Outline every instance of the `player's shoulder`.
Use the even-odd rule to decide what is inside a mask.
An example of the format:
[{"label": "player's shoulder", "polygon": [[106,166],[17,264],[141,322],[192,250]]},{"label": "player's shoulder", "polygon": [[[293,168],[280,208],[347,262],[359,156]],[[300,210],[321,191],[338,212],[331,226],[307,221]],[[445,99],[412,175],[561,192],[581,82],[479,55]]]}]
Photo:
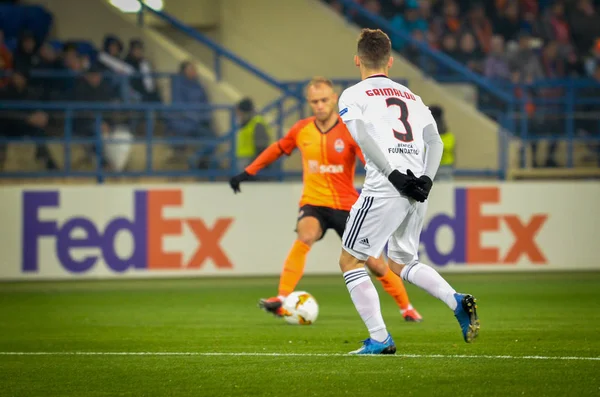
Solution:
[{"label": "player's shoulder", "polygon": [[350,101],[356,99],[360,90],[361,85],[362,81],[358,83],[348,87],[342,91],[342,93],[340,96],[340,100],[345,100]]},{"label": "player's shoulder", "polygon": [[294,130],[299,131],[308,126],[315,121],[315,118],[316,117],[313,116],[299,120],[292,126],[291,130]]}]

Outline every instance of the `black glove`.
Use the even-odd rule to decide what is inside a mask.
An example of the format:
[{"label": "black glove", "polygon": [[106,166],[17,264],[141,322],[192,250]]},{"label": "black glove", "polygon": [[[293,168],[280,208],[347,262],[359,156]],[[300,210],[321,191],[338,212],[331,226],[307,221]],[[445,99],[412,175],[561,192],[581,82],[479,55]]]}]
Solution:
[{"label": "black glove", "polygon": [[432,180],[428,176],[424,175],[418,178],[414,174],[409,168],[407,171],[407,176],[413,178],[415,182],[410,186],[406,190],[406,195],[410,197],[419,202],[423,202],[427,199],[433,185]]},{"label": "black glove", "polygon": [[240,184],[241,182],[246,181],[251,179],[251,175],[245,171],[235,176],[230,179],[229,183],[235,194],[240,193],[241,193]]},{"label": "black glove", "polygon": [[417,182],[417,178],[413,175],[412,177],[404,174],[397,170],[394,170],[389,174],[388,179],[391,183],[401,194],[408,195],[407,192],[411,191],[413,187]]}]

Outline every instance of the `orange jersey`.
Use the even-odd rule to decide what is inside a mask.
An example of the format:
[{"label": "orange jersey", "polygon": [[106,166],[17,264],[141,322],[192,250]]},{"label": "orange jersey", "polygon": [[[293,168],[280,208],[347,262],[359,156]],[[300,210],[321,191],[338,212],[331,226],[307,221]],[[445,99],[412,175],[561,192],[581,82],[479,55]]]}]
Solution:
[{"label": "orange jersey", "polygon": [[358,194],[354,186],[355,165],[358,157],[364,164],[364,158],[358,146],[351,136],[344,123],[340,119],[329,131],[321,132],[316,125],[314,116],[297,122],[284,137],[264,151],[255,161],[246,168],[247,173],[254,175],[261,169],[274,161],[283,154],[289,155],[298,147],[302,155],[304,187],[300,205],[307,205],[321,206],[341,210],[349,211],[357,199]]}]

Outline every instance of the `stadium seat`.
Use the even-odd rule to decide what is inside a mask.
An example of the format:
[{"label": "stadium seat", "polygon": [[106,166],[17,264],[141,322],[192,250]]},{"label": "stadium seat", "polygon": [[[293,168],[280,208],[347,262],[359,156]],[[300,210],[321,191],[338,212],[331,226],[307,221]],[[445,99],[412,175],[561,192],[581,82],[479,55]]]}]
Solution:
[{"label": "stadium seat", "polygon": [[9,5],[0,5],[0,25],[4,32],[6,38],[18,37],[19,33],[23,28],[23,15],[21,7]]},{"label": "stadium seat", "polygon": [[22,32],[27,30],[32,31],[38,42],[42,42],[47,36],[51,28],[53,20],[52,15],[44,8],[40,6],[27,6],[5,5],[0,5],[0,26],[3,29],[7,43],[11,43],[15,47],[16,40]]},{"label": "stadium seat", "polygon": [[22,6],[24,28],[33,32],[38,41],[43,41],[47,36],[51,28],[53,19],[52,15],[45,9],[39,6]]}]

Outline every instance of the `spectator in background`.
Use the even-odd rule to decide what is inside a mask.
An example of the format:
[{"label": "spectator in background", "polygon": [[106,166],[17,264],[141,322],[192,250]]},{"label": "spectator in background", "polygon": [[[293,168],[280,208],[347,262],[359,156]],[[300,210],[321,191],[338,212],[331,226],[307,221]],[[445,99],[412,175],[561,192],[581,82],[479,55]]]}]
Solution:
[{"label": "spectator in background", "polygon": [[59,54],[57,51],[50,43],[46,42],[40,47],[39,52],[39,62],[36,67],[37,69],[44,70],[59,70],[63,68],[63,65],[60,59]]},{"label": "spectator in background", "polygon": [[433,22],[432,9],[430,0],[422,0],[418,1],[418,6],[420,18],[421,18],[427,22],[428,26]]},{"label": "spectator in background", "polygon": [[[3,112],[0,118],[0,136],[14,138],[27,137],[40,138],[46,136],[46,128],[48,124],[49,118],[47,113],[40,111],[11,111],[9,112]],[[9,84],[0,89],[0,100],[11,101],[34,101],[39,99],[39,94],[28,86],[28,81],[27,74],[21,71],[15,71],[12,75]],[[51,156],[47,146],[39,143],[36,147],[36,159],[43,161],[46,169],[51,170],[58,169]],[[4,145],[0,145],[0,152],[2,158],[6,149]]]},{"label": "spectator in background", "polygon": [[539,13],[539,0],[519,0],[520,7],[524,14],[530,14],[536,17]]},{"label": "spectator in background", "polygon": [[454,134],[450,132],[445,121],[443,109],[439,106],[433,104],[430,109],[436,123],[441,138],[444,145],[442,157],[440,162],[440,166],[435,178],[436,181],[450,181],[453,179],[453,175],[455,163],[455,147],[456,143]]},{"label": "spectator in background", "polygon": [[[575,120],[575,125],[578,135],[591,136],[600,136],[600,105],[593,103],[582,104],[577,106],[577,116]],[[600,64],[597,64],[591,77],[596,81],[587,87],[578,91],[580,99],[598,99],[600,96]],[[588,147],[589,153],[586,157],[593,156],[600,168],[600,145],[596,143],[591,143]]]},{"label": "spectator in background", "polygon": [[503,36],[497,35],[492,37],[491,44],[491,50],[484,63],[484,76],[490,79],[501,82],[507,82],[510,78],[510,69],[504,46],[504,41]]},{"label": "spectator in background", "polygon": [[535,14],[531,12],[524,12],[521,21],[521,30],[529,32],[533,36],[539,37],[541,29],[540,22]]},{"label": "spectator in background", "polygon": [[0,88],[6,85],[10,82],[10,78],[3,75],[7,72],[13,69],[13,57],[11,52],[6,45],[4,39],[4,33],[2,29],[0,29]]},{"label": "spectator in background", "polygon": [[593,77],[595,73],[596,68],[600,63],[600,39],[597,39],[588,58],[585,63],[586,72],[588,76]]},{"label": "spectator in background", "polygon": [[559,79],[565,77],[565,66],[564,59],[559,56],[559,49],[558,42],[554,41],[549,41],[543,49],[542,54],[542,67],[545,79]]},{"label": "spectator in background", "polygon": [[63,57],[68,68],[75,72],[80,72],[90,69],[91,61],[88,56],[82,56],[79,51],[77,43],[73,42],[66,42],[63,46]]},{"label": "spectator in background", "polygon": [[561,46],[570,47],[570,29],[565,16],[565,4],[561,1],[556,1],[544,14],[540,29],[541,37],[546,41],[556,40]]},{"label": "spectator in background", "polygon": [[513,41],[517,40],[519,33],[521,30],[521,22],[519,18],[519,12],[518,3],[512,2],[506,5],[503,10],[498,10],[496,14],[496,18],[494,22],[494,33],[503,36],[505,42]]},{"label": "spectator in background", "polygon": [[63,47],[63,52],[62,59],[64,68],[74,73],[78,73],[82,72],[86,69],[83,61],[79,54],[75,45],[71,43],[66,43]]},{"label": "spectator in background", "polygon": [[[103,74],[103,70],[98,64],[93,64],[77,82],[72,96],[72,100],[78,102],[96,102],[109,103],[118,101],[113,91],[104,80]],[[100,131],[97,131],[97,125],[94,112],[84,111],[78,111],[74,119],[74,131],[78,136],[91,137],[96,137],[98,132],[103,139],[110,135],[115,123],[113,115],[106,112],[101,112]],[[96,151],[95,145],[91,145],[85,148],[89,154],[88,160],[95,158],[94,154]],[[103,166],[107,164],[103,157],[101,160]]]},{"label": "spectator in background", "polygon": [[399,14],[404,14],[407,1],[405,0],[380,0],[381,8],[381,13],[384,18],[388,20],[392,19]]},{"label": "spectator in background", "polygon": [[103,49],[98,56],[98,62],[100,67],[106,71],[110,71],[121,74],[134,74],[134,68],[120,58],[123,50],[123,42],[116,36],[112,35],[108,35],[104,37]]},{"label": "spectator in background", "polygon": [[20,35],[17,49],[14,58],[14,69],[29,75],[31,70],[39,61],[37,54],[37,42],[32,32],[26,31]]},{"label": "spectator in background", "polygon": [[[78,53],[75,45],[71,43],[66,43],[63,47],[62,59],[61,60],[63,71],[75,74],[81,73],[85,70],[83,61]],[[76,86],[76,80],[72,77],[60,79],[61,95],[61,99],[71,98]]]},{"label": "spectator in background", "polygon": [[[416,46],[411,43],[409,43],[405,48],[403,53],[406,58],[410,60],[415,64],[420,66],[420,56],[421,52]],[[424,32],[420,30],[416,30],[412,32],[412,38],[416,41],[421,43],[426,44],[426,37]]]},{"label": "spectator in background", "polygon": [[[381,6],[378,0],[366,0],[362,3],[365,10],[374,15],[380,16],[381,10]],[[378,24],[374,22],[369,18],[364,17],[362,14],[357,14],[354,19],[354,22],[358,25],[364,28],[379,28]]]},{"label": "spectator in background", "polygon": [[237,168],[242,171],[255,159],[257,155],[265,150],[270,144],[271,139],[268,125],[261,115],[256,114],[253,101],[249,98],[244,98],[237,105],[237,116],[240,128],[237,134]]},{"label": "spectator in background", "polygon": [[152,67],[149,61],[145,58],[144,49],[144,45],[142,41],[138,39],[130,40],[129,52],[125,60],[135,71],[135,73],[143,75],[140,77],[135,77],[131,79],[131,86],[141,97],[143,102],[159,102],[161,101],[154,77],[152,75]]},{"label": "spectator in background", "polygon": [[569,52],[567,53],[565,63],[565,73],[566,77],[571,78],[578,78],[586,76],[586,71],[583,63],[579,57],[578,57],[574,48],[571,48]]},{"label": "spectator in background", "polygon": [[[172,101],[173,105],[182,104],[205,106],[210,105],[209,99],[205,89],[200,82],[197,70],[194,64],[189,61],[185,61],[180,66],[178,75],[173,78],[172,85]],[[206,109],[204,110],[194,110],[178,111],[171,113],[167,119],[167,123],[170,131],[177,136],[181,137],[215,139],[215,134],[212,128],[212,114],[210,110]],[[211,153],[213,153],[215,148],[214,145],[202,145],[198,167],[205,169],[209,167]],[[174,149],[174,158],[180,158],[185,150],[186,146],[176,146]]]},{"label": "spectator in background", "polygon": [[[542,52],[542,59],[541,63],[545,79],[560,79],[564,77],[565,73],[565,67],[564,60],[558,56],[558,43],[555,41],[550,41],[544,48]],[[543,134],[559,135],[563,133],[564,129],[564,119],[563,108],[557,104],[549,103],[543,105],[542,111],[544,120],[542,125],[543,131],[539,131]],[[555,99],[560,99],[565,93],[562,88],[550,87],[539,88],[539,96],[544,99],[550,100]],[[551,141],[548,146],[548,150],[545,167],[556,167],[557,163],[555,159],[555,155],[558,145],[558,141]],[[533,142],[531,146],[532,150],[532,157],[536,160],[538,149],[537,142]]]},{"label": "spectator in background", "polygon": [[453,58],[458,60],[459,58],[458,44],[457,41],[456,36],[451,34],[450,34],[443,36],[442,43],[442,51],[447,55]]},{"label": "spectator in background", "polygon": [[460,33],[461,27],[461,22],[459,14],[459,8],[454,0],[449,0],[444,3],[443,16],[437,19],[437,26],[436,30],[439,34],[443,36],[450,35],[456,35]]},{"label": "spectator in background", "polygon": [[[406,7],[405,15],[398,14],[392,19],[390,23],[393,28],[398,31],[402,31],[412,35],[414,31],[420,31],[424,33],[428,30],[428,22],[420,16],[418,5],[411,5]],[[401,37],[397,36],[393,38],[395,48],[403,48],[406,43],[404,41]]]},{"label": "spectator in background", "polygon": [[[113,72],[111,73],[118,74],[114,76],[109,77],[107,82],[115,92],[115,95],[122,95],[127,96],[133,93],[131,88],[126,81],[121,80],[122,78],[117,75],[133,75],[136,71],[133,67],[120,58],[123,50],[123,44],[117,36],[112,35],[108,35],[104,37],[103,51],[98,54],[98,65],[105,72]],[[124,86],[121,85],[122,82]]]},{"label": "spectator in background", "polygon": [[[34,69],[35,70],[54,72],[63,71],[64,69],[63,65],[55,48],[51,44],[46,42],[40,47],[39,56],[40,61]],[[41,100],[50,100],[57,99],[60,95],[65,86],[65,82],[55,78],[47,77],[40,77],[35,79],[34,84],[41,89],[42,93]]]},{"label": "spectator in background", "polygon": [[475,3],[469,11],[465,28],[469,31],[474,34],[477,42],[477,47],[484,53],[488,53],[490,50],[492,34],[493,31],[491,22],[489,20],[486,16],[484,7],[479,3]]},{"label": "spectator in background", "polygon": [[592,47],[597,37],[600,37],[600,20],[590,0],[577,0],[576,4],[576,8],[571,14],[570,20],[571,30],[571,36],[579,55],[582,56],[586,55]]},{"label": "spectator in background", "polygon": [[475,38],[470,32],[464,32],[460,38],[459,49],[456,55],[455,54],[455,59],[468,67],[473,71],[480,73],[482,71],[482,67],[483,53],[477,48]]},{"label": "spectator in background", "polygon": [[543,78],[543,73],[538,56],[532,48],[530,35],[526,32],[522,32],[519,37],[518,48],[509,58],[509,64],[512,72],[516,73],[516,79],[519,81],[535,81]]}]

